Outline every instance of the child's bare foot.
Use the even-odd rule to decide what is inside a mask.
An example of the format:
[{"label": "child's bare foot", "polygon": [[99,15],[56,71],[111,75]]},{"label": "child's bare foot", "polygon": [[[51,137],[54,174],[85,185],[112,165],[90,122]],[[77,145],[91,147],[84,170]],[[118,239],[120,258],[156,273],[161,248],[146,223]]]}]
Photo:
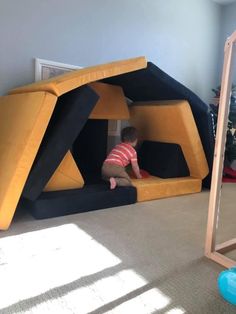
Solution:
[{"label": "child's bare foot", "polygon": [[110,189],[115,189],[116,185],[117,185],[115,180],[112,176],[110,179]]}]

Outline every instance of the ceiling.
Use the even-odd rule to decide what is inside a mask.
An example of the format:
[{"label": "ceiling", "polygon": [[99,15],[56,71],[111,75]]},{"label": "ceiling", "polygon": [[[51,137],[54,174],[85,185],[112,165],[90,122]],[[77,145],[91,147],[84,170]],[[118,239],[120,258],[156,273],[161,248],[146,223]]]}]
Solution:
[{"label": "ceiling", "polygon": [[215,2],[220,4],[225,5],[235,2],[236,2],[236,0],[212,0]]}]

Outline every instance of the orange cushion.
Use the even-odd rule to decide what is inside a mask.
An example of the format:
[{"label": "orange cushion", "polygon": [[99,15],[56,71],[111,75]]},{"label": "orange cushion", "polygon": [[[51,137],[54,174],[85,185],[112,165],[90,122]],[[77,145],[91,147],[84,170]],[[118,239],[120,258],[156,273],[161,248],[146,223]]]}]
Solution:
[{"label": "orange cushion", "polygon": [[130,116],[129,111],[123,91],[122,87],[107,84],[98,82],[93,83],[89,84],[95,91],[100,97],[100,98],[92,112],[89,118],[92,119],[101,119],[120,120],[125,119],[123,120],[128,120]]},{"label": "orange cushion", "polygon": [[145,140],[179,144],[181,147],[188,166],[190,171],[190,176],[202,179],[206,177],[209,171],[207,162],[201,141],[193,116],[191,109],[187,101],[183,100],[172,101],[163,101],[143,102],[137,103],[132,106],[130,111],[131,115],[131,124],[137,127],[141,140]]},{"label": "orange cushion", "polygon": [[56,103],[57,97],[51,94],[44,92],[31,93],[15,95],[0,97],[0,230],[7,229],[10,224],[25,183],[33,162],[36,155],[46,129]]},{"label": "orange cushion", "polygon": [[175,196],[188,194],[193,193],[200,192],[202,183],[201,179],[198,179],[190,177],[179,178],[163,179],[156,177],[152,176],[145,179],[132,179],[132,184],[136,187],[137,191],[137,198],[138,202],[170,197]]},{"label": "orange cushion", "polygon": [[88,67],[66,73],[59,76],[54,77],[47,80],[41,81],[31,84],[14,89],[9,92],[11,94],[15,94],[36,91],[47,91],[57,96],[59,96],[80,86],[96,81],[106,78],[125,73],[141,69],[147,67],[147,62],[144,56],[136,58],[118,61],[96,66]]}]

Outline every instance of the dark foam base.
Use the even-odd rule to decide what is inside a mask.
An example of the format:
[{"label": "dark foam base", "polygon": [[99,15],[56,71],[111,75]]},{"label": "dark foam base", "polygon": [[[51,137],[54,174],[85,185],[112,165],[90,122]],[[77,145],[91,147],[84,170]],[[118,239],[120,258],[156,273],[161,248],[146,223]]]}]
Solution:
[{"label": "dark foam base", "polygon": [[139,162],[140,167],[145,170],[152,175],[162,178],[168,178],[187,177],[190,175],[189,170],[182,151],[180,145],[171,143],[166,143],[150,141],[144,141],[141,146],[138,152],[138,156]]},{"label": "dark foam base", "polygon": [[43,192],[36,201],[32,201],[25,199],[21,199],[19,206],[27,208],[36,219],[42,219],[55,217],[78,213],[126,205],[135,203],[137,200],[137,195],[136,188],[132,187],[119,187],[110,191],[108,185],[104,184],[97,185],[92,185],[86,186],[81,189],[51,192]]}]

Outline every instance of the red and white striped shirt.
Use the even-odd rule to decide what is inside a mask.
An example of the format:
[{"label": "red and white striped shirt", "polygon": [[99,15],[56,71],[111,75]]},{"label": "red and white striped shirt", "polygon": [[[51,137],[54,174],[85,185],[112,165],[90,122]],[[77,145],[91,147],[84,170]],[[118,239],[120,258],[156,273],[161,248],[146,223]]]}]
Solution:
[{"label": "red and white striped shirt", "polygon": [[129,163],[133,161],[137,161],[137,155],[136,150],[128,143],[124,143],[124,142],[115,146],[111,151],[107,157],[105,161],[105,163],[108,163],[118,165],[124,167],[126,167]]}]

